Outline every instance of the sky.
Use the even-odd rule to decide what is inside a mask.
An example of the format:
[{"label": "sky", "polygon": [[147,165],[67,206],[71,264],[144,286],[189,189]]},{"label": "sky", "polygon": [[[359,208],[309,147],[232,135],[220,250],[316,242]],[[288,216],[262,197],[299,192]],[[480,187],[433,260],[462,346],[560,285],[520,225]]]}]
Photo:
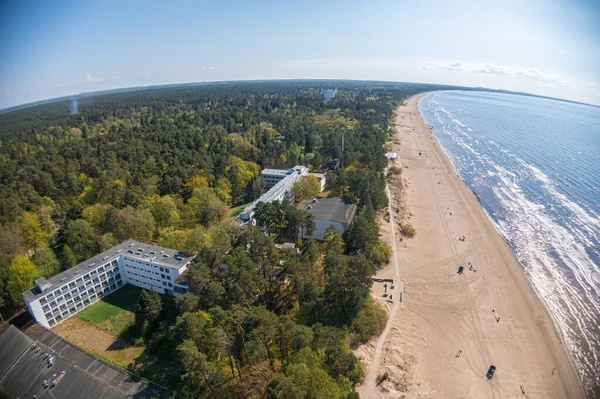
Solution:
[{"label": "sky", "polygon": [[114,88],[190,82],[260,79],[349,79],[434,83],[521,91],[600,105],[600,0],[549,0],[357,1],[351,0],[305,1],[168,1],[106,0],[62,1],[0,0],[0,109],[39,100]]}]

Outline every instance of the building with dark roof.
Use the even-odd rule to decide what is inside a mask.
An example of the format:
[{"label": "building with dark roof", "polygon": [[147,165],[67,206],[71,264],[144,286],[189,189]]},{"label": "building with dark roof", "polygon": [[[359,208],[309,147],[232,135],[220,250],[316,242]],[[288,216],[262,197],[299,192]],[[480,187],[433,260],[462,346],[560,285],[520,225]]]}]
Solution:
[{"label": "building with dark roof", "polygon": [[187,270],[189,264],[195,256],[184,252],[128,240],[85,261],[49,279],[41,278],[35,280],[35,286],[22,294],[28,310],[35,320],[46,328],[51,328],[107,295],[127,284],[133,285],[148,289],[153,288],[159,293],[177,296],[187,292],[187,285],[174,283],[176,279]]},{"label": "building with dark roof", "polygon": [[356,205],[346,200],[339,198],[314,198],[316,199],[307,200],[301,203],[299,207],[312,215],[317,228],[313,232],[313,238],[319,240],[323,240],[323,235],[329,226],[333,226],[342,235],[347,227],[354,219],[356,212]]},{"label": "building with dark roof", "polygon": [[109,399],[135,398],[142,399],[166,399],[174,397],[172,392],[154,383],[128,373],[96,358],[37,324],[24,333],[11,325],[0,337],[0,388],[11,397],[47,399],[60,398]]}]

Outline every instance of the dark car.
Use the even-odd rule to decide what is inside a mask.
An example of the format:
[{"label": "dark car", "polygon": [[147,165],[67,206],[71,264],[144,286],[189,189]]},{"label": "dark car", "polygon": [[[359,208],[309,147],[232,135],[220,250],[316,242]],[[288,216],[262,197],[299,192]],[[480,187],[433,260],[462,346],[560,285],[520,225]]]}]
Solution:
[{"label": "dark car", "polygon": [[496,366],[492,365],[491,365],[488,370],[486,375],[487,379],[491,379],[493,377],[496,370]]},{"label": "dark car", "polygon": [[462,267],[461,265],[458,269],[458,272],[457,272],[459,275],[463,273],[464,269],[463,265]]}]

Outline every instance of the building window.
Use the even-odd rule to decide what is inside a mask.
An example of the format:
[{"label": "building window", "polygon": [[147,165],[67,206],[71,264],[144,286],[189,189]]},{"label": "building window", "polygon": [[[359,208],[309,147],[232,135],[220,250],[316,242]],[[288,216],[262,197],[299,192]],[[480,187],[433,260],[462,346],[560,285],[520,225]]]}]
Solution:
[{"label": "building window", "polygon": [[72,299],[68,301],[67,302],[68,307],[69,306],[73,304],[74,302]]},{"label": "building window", "polygon": [[70,309],[69,307],[69,311],[72,315],[73,314],[76,312],[76,308],[75,307],[71,307]]},{"label": "building window", "polygon": [[118,280],[117,282],[117,286],[121,286],[123,284],[122,281],[123,280]]},{"label": "building window", "polygon": [[167,286],[167,283],[163,281],[163,283],[162,281],[163,286]]},{"label": "building window", "polygon": [[55,320],[51,319],[49,321],[49,325],[52,326],[56,324]]},{"label": "building window", "polygon": [[49,312],[45,314],[45,316],[48,320],[49,319],[52,317],[52,313]]},{"label": "building window", "polygon": [[171,287],[172,287],[172,283],[168,283],[168,286]]},{"label": "building window", "polygon": [[84,276],[84,280],[90,280],[90,278],[91,278],[89,274],[87,274]]},{"label": "building window", "polygon": [[59,322],[63,319],[61,315],[57,315],[56,317],[56,321]]},{"label": "building window", "polygon": [[98,272],[97,270],[93,270],[90,274],[92,276],[96,275]]},{"label": "building window", "polygon": [[57,306],[57,305],[56,301],[52,301],[51,303],[50,301],[50,306],[53,308]]},{"label": "building window", "polygon": [[164,272],[164,271],[163,267],[159,267],[160,271],[163,272]]},{"label": "building window", "polygon": [[47,305],[45,305],[42,307],[43,311],[49,311],[50,309],[49,305],[45,304]]},{"label": "building window", "polygon": [[83,301],[84,305],[87,305],[85,306],[89,305],[90,301],[89,299],[86,299]]},{"label": "building window", "polygon": [[165,279],[165,275],[163,274],[161,274],[161,278],[164,279]]},{"label": "building window", "polygon": [[167,280],[171,280],[170,276],[168,274],[166,277]]},{"label": "building window", "polygon": [[40,303],[43,304],[47,303],[47,301],[46,297],[42,297],[41,299],[40,297]]},{"label": "building window", "polygon": [[75,282],[71,282],[70,284],[69,282],[69,286],[71,289],[76,287],[76,283]]},{"label": "building window", "polygon": [[49,293],[47,296],[47,299],[50,300],[54,298],[54,294],[53,293]]},{"label": "building window", "polygon": [[68,286],[64,285],[66,286],[63,286],[61,290],[62,290],[63,293],[67,291],[68,290]]},{"label": "building window", "polygon": [[70,299],[72,297],[71,293],[66,293],[64,297],[67,299]]}]

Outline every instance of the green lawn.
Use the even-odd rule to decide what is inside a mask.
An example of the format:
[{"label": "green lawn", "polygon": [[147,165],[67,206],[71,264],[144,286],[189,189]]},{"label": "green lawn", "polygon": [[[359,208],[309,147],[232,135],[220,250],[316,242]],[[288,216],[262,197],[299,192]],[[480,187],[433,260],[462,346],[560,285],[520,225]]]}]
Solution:
[{"label": "green lawn", "polygon": [[249,203],[238,206],[234,208],[230,208],[230,212],[229,217],[233,218],[237,218],[237,217],[245,208],[253,203],[254,202],[249,202]]},{"label": "green lawn", "polygon": [[133,308],[137,302],[142,289],[131,285],[126,285],[115,292],[102,299],[97,303],[83,310],[77,314],[77,317],[88,322],[99,326],[118,336],[127,330],[134,320]]}]

